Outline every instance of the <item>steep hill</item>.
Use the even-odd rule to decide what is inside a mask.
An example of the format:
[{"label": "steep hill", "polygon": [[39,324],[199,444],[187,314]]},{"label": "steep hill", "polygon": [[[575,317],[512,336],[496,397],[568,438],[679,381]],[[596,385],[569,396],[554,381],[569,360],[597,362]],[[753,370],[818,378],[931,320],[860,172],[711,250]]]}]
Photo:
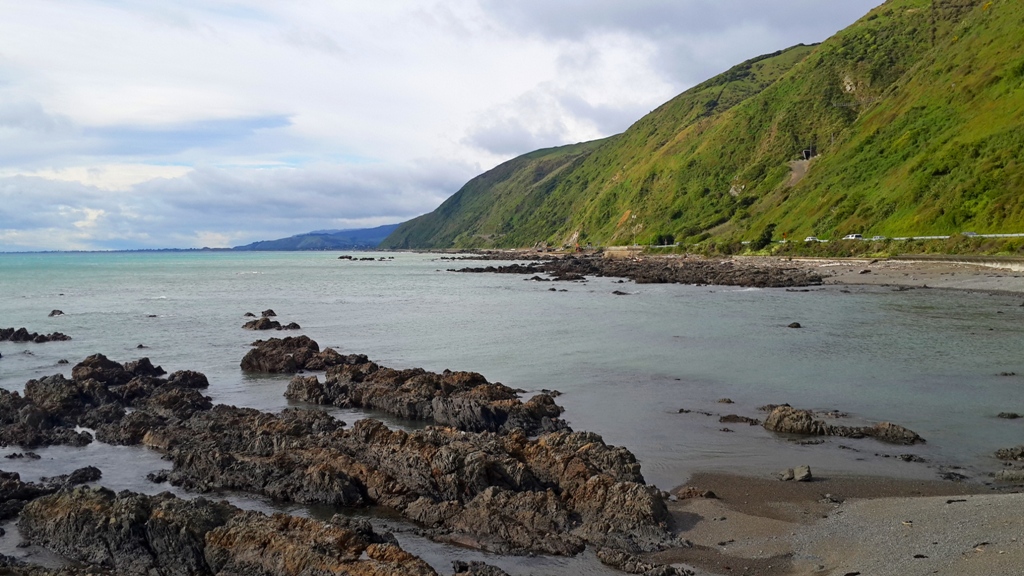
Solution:
[{"label": "steep hill", "polygon": [[336,230],[311,232],[277,240],[259,241],[232,249],[241,251],[296,251],[319,250],[354,249],[374,249],[387,237],[395,231],[398,225],[394,224],[368,229]]},{"label": "steep hill", "polygon": [[[778,224],[777,235],[833,237],[853,232],[876,236],[1024,231],[1024,33],[1024,4],[1018,0],[891,0],[817,47],[800,46],[745,63],[682,94],[637,122],[622,134],[601,141],[554,149],[564,161],[539,182],[529,179],[530,165],[555,152],[541,151],[520,157],[476,178],[433,213],[407,223],[383,243],[387,247],[526,246],[542,241],[560,244],[573,241],[615,244],[661,240],[752,239],[768,224]],[[807,149],[817,156],[808,162],[796,162]]]},{"label": "steep hill", "polygon": [[[573,170],[605,141],[596,141],[536,151],[506,162],[472,180],[434,211],[404,223],[382,243],[381,248],[445,248],[455,246],[464,248],[497,245],[513,245],[525,241],[522,229],[536,227],[534,210],[560,181],[560,175]],[[515,232],[514,236],[508,237],[509,232]]]}]

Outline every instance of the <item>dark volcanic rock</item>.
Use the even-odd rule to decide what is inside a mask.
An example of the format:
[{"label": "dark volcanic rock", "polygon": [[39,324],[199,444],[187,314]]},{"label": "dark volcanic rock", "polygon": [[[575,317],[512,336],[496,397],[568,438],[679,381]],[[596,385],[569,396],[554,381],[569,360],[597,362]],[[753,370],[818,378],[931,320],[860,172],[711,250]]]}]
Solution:
[{"label": "dark volcanic rock", "polygon": [[272,320],[265,316],[248,322],[243,325],[243,329],[256,330],[265,330],[280,329],[281,325],[279,322]]},{"label": "dark volcanic rock", "polygon": [[64,312],[58,309],[53,309],[48,315],[48,317],[53,317],[60,316],[64,315]]},{"label": "dark volcanic rock", "polygon": [[320,370],[347,362],[348,358],[329,348],[321,352],[318,343],[306,336],[280,338],[273,338],[266,340],[259,340],[253,343],[254,348],[245,355],[241,362],[241,369],[248,371],[274,373],[294,373],[300,370]]},{"label": "dark volcanic rock", "polygon": [[720,423],[743,423],[752,426],[760,425],[761,421],[753,418],[732,414],[718,418]]},{"label": "dark volcanic rock", "polygon": [[182,371],[173,374],[165,381],[154,376],[165,372],[145,358],[122,365],[95,354],[73,368],[74,379],[69,380],[60,374],[27,382],[24,396],[0,389],[0,445],[17,445],[28,447],[63,444],[82,447],[94,439],[88,432],[76,432],[76,427],[94,428],[104,440],[116,443],[137,443],[143,430],[124,432],[120,424],[128,408],[148,407],[151,411],[129,420],[136,423],[147,418],[186,418],[198,410],[208,410],[211,406],[210,400],[195,391],[208,385],[206,377],[198,372]]},{"label": "dark volcanic rock", "polygon": [[1024,461],[1024,446],[1018,446],[1020,447],[999,449],[995,454],[998,459],[1008,461]]},{"label": "dark volcanic rock", "polygon": [[93,466],[88,466],[76,470],[69,474],[46,478],[41,478],[41,481],[52,486],[59,487],[68,487],[98,481],[102,476],[102,472],[97,468]]},{"label": "dark volcanic rock", "polygon": [[109,359],[101,354],[93,354],[72,368],[72,378],[78,381],[91,379],[110,386],[125,384],[135,376],[122,365]]},{"label": "dark volcanic rock", "polygon": [[727,259],[709,259],[692,257],[673,259],[654,258],[626,259],[605,258],[598,256],[571,256],[545,262],[494,267],[468,268],[452,271],[479,273],[499,273],[532,275],[546,273],[558,280],[580,280],[588,276],[629,278],[639,284],[668,283],[711,285],[729,285],[749,287],[794,287],[822,284],[822,275],[810,271],[781,264]]},{"label": "dark volcanic rock", "polygon": [[509,576],[507,573],[499,568],[480,562],[475,562],[455,561],[452,563],[454,572],[453,576]]},{"label": "dark volcanic rock", "polygon": [[836,436],[854,438],[872,437],[888,443],[909,445],[925,441],[921,437],[912,431],[895,424],[884,422],[872,426],[856,427],[834,425],[815,418],[811,411],[795,409],[787,405],[775,406],[766,418],[764,424],[765,428],[774,432],[805,435],[828,436]]},{"label": "dark volcanic rock", "polygon": [[123,366],[126,371],[137,377],[157,377],[165,375],[166,371],[159,366],[154,366],[148,358],[141,358],[141,359],[125,363]]},{"label": "dark volcanic rock", "polygon": [[253,512],[245,512],[234,517],[224,526],[211,531],[207,537],[206,556],[212,569],[219,574],[257,574],[261,575],[296,574],[348,574],[354,576],[374,576],[388,574],[416,576],[437,575],[429,565],[392,543],[370,543],[360,534],[339,525],[277,514],[269,517]]},{"label": "dark volcanic rock", "polygon": [[266,516],[256,512],[244,512],[225,502],[212,502],[205,499],[181,500],[167,493],[152,497],[128,492],[117,494],[105,489],[76,489],[40,498],[26,506],[19,521],[19,528],[26,539],[76,561],[113,570],[119,574],[149,574],[161,576],[231,575],[252,574],[267,576],[302,574],[350,574],[354,576],[391,574],[430,575],[435,574],[425,563],[390,543],[372,543],[362,534],[340,525],[282,515]]},{"label": "dark volcanic rock", "polygon": [[43,343],[55,341],[67,341],[72,339],[68,336],[59,332],[55,332],[48,335],[28,331],[25,327],[16,329],[14,328],[0,328],[0,341],[9,341],[17,343]]},{"label": "dark volcanic rock", "polygon": [[523,404],[515,391],[499,383],[490,383],[479,373],[446,371],[439,374],[419,369],[397,370],[379,366],[362,356],[349,356],[341,363],[329,369],[322,383],[316,376],[292,378],[285,395],[289,399],[327,405],[367,408],[384,411],[407,419],[426,420],[468,431],[499,431],[520,428],[531,434],[552,431],[568,427],[558,418],[562,411],[549,394],[539,394]]},{"label": "dark volcanic rock", "polygon": [[[519,430],[503,435],[463,432],[449,428],[431,428],[415,432],[394,431],[375,420],[362,420],[349,430],[325,412],[288,409],[277,415],[241,408],[218,406],[183,420],[170,420],[145,432],[142,443],[165,452],[175,466],[168,476],[171,483],[193,491],[240,490],[261,494],[280,500],[346,506],[383,505],[435,530],[436,537],[495,551],[531,551],[558,554],[577,554],[587,542],[638,550],[657,550],[672,540],[663,526],[668,518],[661,494],[645,486],[634,456],[625,449],[606,446],[598,435],[560,431],[531,440]],[[141,410],[128,415],[123,422],[140,417]]]},{"label": "dark volcanic rock", "polygon": [[179,370],[171,374],[167,380],[167,385],[181,388],[198,389],[205,389],[209,387],[209,382],[206,376],[200,372],[189,370]]},{"label": "dark volcanic rock", "polygon": [[[363,356],[343,356],[332,350],[317,351],[315,342],[299,337],[288,358],[307,352],[302,365],[329,361],[346,379],[328,379],[328,389],[315,380],[299,379],[311,399],[318,393],[324,400],[347,385],[346,396],[367,405],[395,396],[407,405],[407,415],[422,414],[467,429],[500,430],[502,434],[433,427],[414,432],[394,431],[375,420],[364,420],[350,428],[323,411],[288,409],[278,414],[214,405],[198,391],[207,381],[199,373],[177,372],[165,380],[147,375],[149,362],[128,363],[131,370],[97,355],[75,367],[79,378],[69,380],[59,375],[26,384],[26,396],[0,389],[0,437],[70,443],[56,435],[74,433],[74,426],[88,422],[102,441],[119,444],[141,444],[162,451],[174,465],[166,477],[173,484],[195,491],[242,490],[280,500],[341,506],[382,505],[424,526],[436,538],[500,552],[579,553],[585,545],[621,548],[635,553],[657,550],[673,543],[662,493],[645,485],[636,458],[626,449],[607,446],[598,435],[560,430],[532,439],[528,435],[556,428],[560,409],[546,393],[521,403],[515,391],[470,372],[395,371],[372,364]],[[110,568],[118,572],[162,574],[157,566],[193,566],[198,560],[191,524],[175,524],[178,514],[200,514],[178,501],[96,491],[63,491],[22,519],[29,537],[75,559]],[[236,570],[263,570],[263,564],[244,564],[235,554],[258,555],[247,539],[253,538],[271,547],[290,540],[270,540],[269,521],[239,527],[238,547],[225,545],[217,562]],[[400,550],[381,540],[358,551],[379,562],[406,562]],[[151,524],[159,518],[174,537],[165,549],[153,539]],[[87,472],[76,472],[76,478],[91,481]],[[211,549],[205,548],[202,557],[210,562]]]},{"label": "dark volcanic rock", "polygon": [[0,471],[0,521],[5,521],[17,516],[26,503],[37,498],[54,492],[57,488],[47,485],[26,482],[22,482],[18,473]]}]

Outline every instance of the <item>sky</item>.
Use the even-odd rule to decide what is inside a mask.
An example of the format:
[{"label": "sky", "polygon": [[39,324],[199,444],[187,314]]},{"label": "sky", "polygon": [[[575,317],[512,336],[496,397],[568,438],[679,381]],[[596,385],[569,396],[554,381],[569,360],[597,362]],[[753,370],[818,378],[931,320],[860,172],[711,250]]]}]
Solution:
[{"label": "sky", "polygon": [[865,15],[879,0],[279,0],[0,0],[0,251],[229,247],[317,230],[362,228],[400,222],[432,210],[470,179],[510,158],[537,149],[615,135],[670,98],[746,59],[800,43],[819,42]]}]

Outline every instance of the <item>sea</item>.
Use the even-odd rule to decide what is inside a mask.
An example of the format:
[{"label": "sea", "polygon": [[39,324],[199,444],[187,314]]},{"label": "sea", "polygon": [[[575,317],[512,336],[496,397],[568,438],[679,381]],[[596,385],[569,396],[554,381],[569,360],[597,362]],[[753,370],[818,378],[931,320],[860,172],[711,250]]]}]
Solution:
[{"label": "sea", "polygon": [[[1024,420],[998,419],[999,412],[1024,412],[1024,295],[883,287],[824,286],[802,291],[711,286],[639,285],[613,278],[590,278],[583,282],[537,282],[518,275],[455,273],[448,269],[493,264],[442,259],[437,253],[350,253],[352,261],[335,252],[194,252],[0,254],[0,326],[68,334],[71,341],[36,344],[0,342],[0,387],[20,391],[28,380],[63,373],[90,354],[100,353],[120,362],[146,357],[170,372],[189,368],[208,375],[213,402],[278,411],[295,404],[282,397],[290,376],[244,374],[238,364],[255,339],[302,333],[343,353],[360,353],[387,367],[474,371],[530,395],[554,389],[572,428],[599,433],[607,443],[628,447],[640,460],[646,480],[666,490],[681,485],[695,472],[723,472],[768,477],[787,467],[810,465],[816,476],[856,475],[935,479],[950,472],[984,484],[1000,466],[993,451],[1022,443]],[[98,484],[152,494],[168,490],[186,498],[194,495],[146,480],[146,473],[170,467],[157,453],[141,447],[115,447],[96,442],[84,448],[54,447],[38,449],[41,460],[0,460],[0,468],[32,481],[94,464],[104,473]],[[779,403],[842,414],[834,422],[853,425],[890,421],[909,427],[928,441],[916,446],[890,446],[868,439],[829,439],[810,446],[751,425],[719,423],[719,415],[735,414],[763,418],[760,406]],[[501,557],[430,542],[394,518],[372,516],[375,523],[396,529],[401,545],[447,574],[452,560],[483,560],[517,574],[616,574],[587,553],[575,558]],[[329,518],[335,511],[227,493],[220,496],[242,507]],[[256,333],[242,329],[247,311],[256,314],[272,308],[282,323],[297,322],[301,331]],[[50,565],[61,561],[34,547],[18,548],[17,526],[7,522],[0,551]],[[330,408],[345,423],[372,416],[394,427],[409,429],[423,425],[377,413]],[[0,456],[22,450],[7,446]]]}]

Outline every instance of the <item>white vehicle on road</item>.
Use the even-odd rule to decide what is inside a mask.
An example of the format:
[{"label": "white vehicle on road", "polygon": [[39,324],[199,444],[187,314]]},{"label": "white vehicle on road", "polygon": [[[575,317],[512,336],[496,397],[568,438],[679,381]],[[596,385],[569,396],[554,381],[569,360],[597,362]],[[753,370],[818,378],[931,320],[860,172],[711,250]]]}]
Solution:
[{"label": "white vehicle on road", "polygon": [[845,236],[844,235],[843,240],[863,240],[863,236],[860,234],[849,234]]}]

